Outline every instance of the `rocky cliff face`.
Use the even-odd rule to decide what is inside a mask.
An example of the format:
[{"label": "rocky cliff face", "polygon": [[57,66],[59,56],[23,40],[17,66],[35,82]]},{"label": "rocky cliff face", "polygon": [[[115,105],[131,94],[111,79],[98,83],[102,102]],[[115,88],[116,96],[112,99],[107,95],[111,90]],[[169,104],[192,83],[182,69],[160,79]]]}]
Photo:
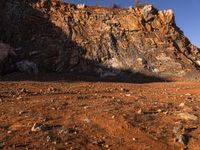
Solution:
[{"label": "rocky cliff face", "polygon": [[152,73],[160,75],[177,76],[183,76],[197,70],[200,64],[200,52],[198,48],[191,44],[189,40],[184,35],[182,31],[176,26],[173,11],[167,10],[160,11],[156,9],[151,5],[147,5],[132,9],[128,9],[95,7],[90,7],[79,5],[78,6],[53,0],[34,0],[30,1],[8,0],[1,4],[2,9],[0,19],[0,41],[10,44],[14,48],[19,60],[25,59],[35,62],[39,68],[39,72],[57,71],[55,72],[70,71],[96,73],[103,75],[107,72],[114,75],[118,74],[122,71],[126,71],[148,73]]}]

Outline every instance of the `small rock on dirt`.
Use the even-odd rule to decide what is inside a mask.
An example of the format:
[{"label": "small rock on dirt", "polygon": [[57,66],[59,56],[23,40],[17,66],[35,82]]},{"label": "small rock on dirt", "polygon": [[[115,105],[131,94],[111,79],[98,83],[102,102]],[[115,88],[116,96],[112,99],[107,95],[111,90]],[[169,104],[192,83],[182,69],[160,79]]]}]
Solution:
[{"label": "small rock on dirt", "polygon": [[185,106],[185,102],[184,104],[183,102],[179,104],[179,107],[184,107]]},{"label": "small rock on dirt", "polygon": [[183,113],[177,114],[183,119],[188,120],[192,120],[197,121],[198,119],[198,117],[192,114],[185,112],[187,113]]},{"label": "small rock on dirt", "polygon": [[188,136],[183,134],[178,137],[178,142],[182,143],[184,146],[184,150],[185,150],[189,147],[187,146],[188,142]]},{"label": "small rock on dirt", "polygon": [[31,129],[32,132],[43,131],[47,130],[46,129],[44,125],[36,123],[34,123],[33,127]]},{"label": "small rock on dirt", "polygon": [[137,139],[133,137],[132,140],[134,141],[138,140]]},{"label": "small rock on dirt", "polygon": [[136,112],[139,114],[142,114],[142,109],[140,109]]}]

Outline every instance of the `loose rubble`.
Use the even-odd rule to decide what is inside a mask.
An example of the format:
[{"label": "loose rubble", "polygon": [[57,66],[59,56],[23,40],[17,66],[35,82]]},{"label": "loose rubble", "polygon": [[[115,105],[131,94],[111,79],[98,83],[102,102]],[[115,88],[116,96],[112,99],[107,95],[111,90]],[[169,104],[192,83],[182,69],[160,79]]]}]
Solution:
[{"label": "loose rubble", "polygon": [[184,113],[177,114],[183,119],[188,120],[192,120],[197,121],[198,119],[198,117],[192,114],[186,112]]},{"label": "loose rubble", "polygon": [[[53,148],[60,149],[68,149],[75,148],[79,149],[86,148],[91,150],[96,149],[151,149],[154,147],[159,150],[168,149],[194,149],[200,147],[199,136],[200,128],[198,119],[200,112],[199,104],[200,92],[200,84],[197,82],[175,82],[146,84],[146,83],[139,84],[120,82],[122,83],[110,82],[87,82],[91,77],[90,75],[85,82],[80,76],[77,81],[74,75],[68,74],[59,75],[56,81],[54,76],[50,78],[49,74],[44,76],[44,80],[36,81],[9,81],[12,77],[0,82],[0,97],[4,100],[0,104],[0,144],[0,149],[8,149],[16,146],[23,145],[22,149],[28,148],[39,149],[49,149]],[[190,98],[195,100],[189,102],[185,93],[190,93]],[[62,80],[67,78],[67,82]],[[19,80],[15,77],[14,79]]]},{"label": "loose rubble", "polygon": [[38,69],[36,64],[32,62],[25,60],[19,62],[17,62],[16,65],[19,71],[22,72],[29,73],[29,74],[33,73],[34,74],[38,74]]}]

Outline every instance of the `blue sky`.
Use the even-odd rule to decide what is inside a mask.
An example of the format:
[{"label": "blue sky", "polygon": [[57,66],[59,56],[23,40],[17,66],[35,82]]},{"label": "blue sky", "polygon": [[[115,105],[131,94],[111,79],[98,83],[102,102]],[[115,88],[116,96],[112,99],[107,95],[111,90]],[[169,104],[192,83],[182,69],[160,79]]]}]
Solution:
[{"label": "blue sky", "polygon": [[[174,11],[175,15],[176,23],[183,31],[185,35],[189,38],[192,43],[199,47],[200,47],[200,0],[139,0],[141,4],[142,3],[150,3],[154,5],[156,7],[160,9],[171,9]],[[97,5],[110,6],[115,3],[123,7],[127,7],[131,5],[132,5],[134,0],[65,0],[68,2],[75,3],[75,4],[79,3],[83,3],[87,5]]]}]

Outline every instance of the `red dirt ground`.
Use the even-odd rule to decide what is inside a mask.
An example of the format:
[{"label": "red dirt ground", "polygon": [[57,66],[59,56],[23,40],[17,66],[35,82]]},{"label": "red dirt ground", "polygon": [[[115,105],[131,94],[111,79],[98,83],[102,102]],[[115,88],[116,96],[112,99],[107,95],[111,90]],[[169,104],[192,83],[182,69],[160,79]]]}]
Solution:
[{"label": "red dirt ground", "polygon": [[[180,118],[179,113],[187,112],[200,118],[200,83],[194,82],[165,82],[137,84],[135,83],[99,82],[60,80],[58,81],[0,81],[0,149],[71,149],[69,150],[89,149],[93,150],[97,149],[114,150],[118,149],[125,150],[146,150],[150,149],[163,150],[179,150],[185,146],[182,143],[175,140],[175,133],[172,131],[180,124],[184,130],[184,134],[188,139],[186,145],[189,150],[200,150],[200,133],[199,120],[187,120]],[[40,124],[42,128],[37,131],[31,130],[35,122]]]}]

